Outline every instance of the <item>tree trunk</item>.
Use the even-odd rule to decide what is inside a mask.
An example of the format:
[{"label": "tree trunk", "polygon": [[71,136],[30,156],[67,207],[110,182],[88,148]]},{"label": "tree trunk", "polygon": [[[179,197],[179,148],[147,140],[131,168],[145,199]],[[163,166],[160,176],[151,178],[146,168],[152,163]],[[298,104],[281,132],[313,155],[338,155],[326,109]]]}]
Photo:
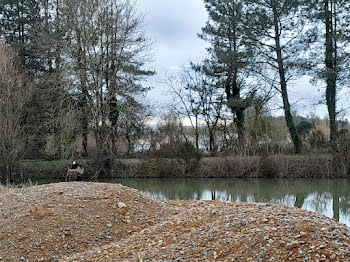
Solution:
[{"label": "tree trunk", "polygon": [[285,118],[290,135],[293,142],[295,153],[301,153],[302,149],[302,143],[296,128],[291,111],[288,95],[286,78],[285,77],[285,72],[280,41],[280,31],[277,12],[276,8],[273,9],[274,19],[275,39],[275,43],[277,59],[280,79],[281,94],[282,94],[284,112],[285,114]]},{"label": "tree trunk", "polygon": [[79,52],[78,57],[78,63],[79,71],[81,94],[81,100],[80,98],[81,104],[80,106],[81,108],[82,140],[82,146],[83,150],[82,155],[84,157],[88,156],[87,144],[88,140],[88,127],[89,123],[88,114],[88,101],[87,103],[88,97],[87,82],[86,77],[85,64],[83,60],[83,51],[81,47],[80,37],[78,37]]},{"label": "tree trunk", "polygon": [[195,144],[197,149],[199,149],[199,133],[198,128],[199,130],[198,125],[198,115],[196,115],[195,122]]},{"label": "tree trunk", "polygon": [[209,130],[209,148],[210,152],[213,152],[215,148],[215,141],[213,132]]},{"label": "tree trunk", "polygon": [[332,18],[333,14],[331,10],[330,12],[329,5],[329,0],[325,0],[325,10],[326,42],[325,61],[326,69],[326,102],[328,110],[329,117],[330,131],[330,140],[333,150],[336,146],[337,136],[336,113],[336,81],[337,77],[336,66],[336,58],[335,56],[336,52],[336,48],[335,44],[336,44],[334,37],[334,31],[333,20]]},{"label": "tree trunk", "polygon": [[238,134],[238,138],[239,144],[241,147],[244,146],[245,134],[245,129],[244,125],[245,117],[245,113],[243,108],[239,108],[236,112],[235,124],[236,124]]},{"label": "tree trunk", "polygon": [[[244,115],[245,108],[242,108],[240,105],[234,106],[235,105],[231,106],[231,110],[234,115],[234,122],[237,128],[239,146],[242,147],[244,146],[245,134],[244,124],[245,118],[245,113]],[[238,62],[235,57],[233,72],[232,73],[232,85],[229,84],[226,88],[226,93],[228,100],[235,99],[240,101],[241,100],[240,93],[240,88],[237,82],[238,80],[238,65],[237,67]],[[236,29],[234,26],[232,42],[233,42],[233,50],[236,55],[238,53],[237,42]],[[231,76],[230,75],[229,80],[230,81],[231,80]]]}]

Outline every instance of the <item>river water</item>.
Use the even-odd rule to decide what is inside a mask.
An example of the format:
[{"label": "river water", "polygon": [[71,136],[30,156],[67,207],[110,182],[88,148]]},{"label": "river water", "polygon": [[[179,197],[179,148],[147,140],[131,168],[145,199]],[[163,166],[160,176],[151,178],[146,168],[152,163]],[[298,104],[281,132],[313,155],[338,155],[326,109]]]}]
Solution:
[{"label": "river water", "polygon": [[[350,227],[350,179],[277,179],[223,179],[219,178],[209,179],[165,179],[147,178],[143,179],[137,178],[125,178],[121,179],[110,179],[100,180],[100,182],[117,183],[134,188],[149,196],[154,199],[163,201],[170,200],[212,200],[254,202],[267,202],[297,207],[303,209],[320,213],[337,220],[345,224]],[[37,184],[45,184],[59,181],[37,180]]]},{"label": "river water", "polygon": [[233,201],[256,202],[267,202],[297,207],[303,209],[320,213],[337,220],[349,226],[350,226],[350,179],[321,180],[309,179],[248,179],[158,179],[149,178],[145,179],[115,179],[103,180],[99,182],[118,183],[134,188],[155,199],[163,201],[168,200],[212,200]]}]

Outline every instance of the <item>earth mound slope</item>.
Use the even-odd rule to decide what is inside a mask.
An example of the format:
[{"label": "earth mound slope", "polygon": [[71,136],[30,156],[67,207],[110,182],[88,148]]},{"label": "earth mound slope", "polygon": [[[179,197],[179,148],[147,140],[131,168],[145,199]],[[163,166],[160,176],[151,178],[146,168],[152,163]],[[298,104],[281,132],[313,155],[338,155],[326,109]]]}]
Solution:
[{"label": "earth mound slope", "polygon": [[178,208],[151,199],[130,188],[115,184],[90,183],[82,182],[73,182],[44,185],[21,189],[7,189],[0,186],[0,261],[55,261],[64,256],[70,255],[81,252],[113,242],[117,242],[127,238],[133,234],[163,221],[169,216],[177,213]]},{"label": "earth mound slope", "polygon": [[22,189],[10,189],[0,188],[0,261],[218,261],[350,261],[350,228],[322,215],[294,208],[270,204],[241,203],[212,201],[169,201],[164,203],[153,200],[132,189],[120,185],[78,182],[46,185]]},{"label": "earth mound slope", "polygon": [[350,261],[350,232],[348,228],[322,215],[293,208],[269,204],[239,203],[231,203],[215,201],[171,201],[167,202],[183,210],[176,216],[169,217],[168,221],[160,223],[150,228],[144,230],[123,241],[104,246],[82,254],[77,254],[61,261]]}]

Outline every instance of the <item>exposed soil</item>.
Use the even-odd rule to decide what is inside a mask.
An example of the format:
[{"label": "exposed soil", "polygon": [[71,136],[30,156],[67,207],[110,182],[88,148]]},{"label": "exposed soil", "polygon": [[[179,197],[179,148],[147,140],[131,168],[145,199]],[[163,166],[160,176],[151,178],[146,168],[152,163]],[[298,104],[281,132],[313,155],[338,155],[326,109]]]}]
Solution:
[{"label": "exposed soil", "polygon": [[210,201],[171,201],[164,203],[153,200],[132,189],[120,185],[78,182],[53,184],[22,189],[14,189],[0,188],[0,256],[2,261],[289,261],[350,261],[350,228],[322,215],[280,205]]}]

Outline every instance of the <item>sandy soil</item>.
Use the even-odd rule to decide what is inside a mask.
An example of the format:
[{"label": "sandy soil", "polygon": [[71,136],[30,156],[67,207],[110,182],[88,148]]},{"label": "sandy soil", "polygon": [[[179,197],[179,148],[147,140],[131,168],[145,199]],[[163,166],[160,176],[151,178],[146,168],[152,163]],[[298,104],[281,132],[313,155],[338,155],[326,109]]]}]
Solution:
[{"label": "sandy soil", "polygon": [[71,182],[39,186],[22,189],[9,189],[0,187],[0,261],[7,261],[350,261],[350,228],[322,215],[280,205],[210,201],[171,201],[164,203],[153,200],[132,189],[120,185],[79,182]]}]

